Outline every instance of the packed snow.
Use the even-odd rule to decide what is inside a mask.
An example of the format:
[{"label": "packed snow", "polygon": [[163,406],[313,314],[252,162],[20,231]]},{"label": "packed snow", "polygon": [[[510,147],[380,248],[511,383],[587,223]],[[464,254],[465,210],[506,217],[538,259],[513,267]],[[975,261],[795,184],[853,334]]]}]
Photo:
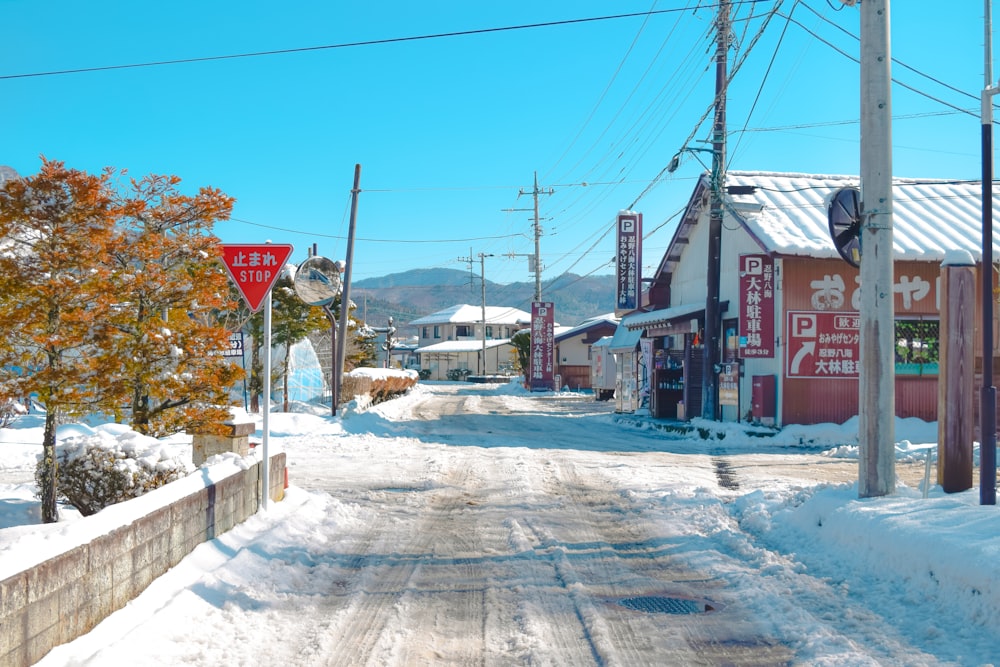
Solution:
[{"label": "packed snow", "polygon": [[[673,423],[613,413],[613,406],[576,393],[526,393],[514,384],[422,383],[399,399],[330,416],[329,407],[300,405],[294,413],[270,413],[270,448],[288,455],[290,484],[284,499],[197,550],[86,636],[53,650],[39,665],[466,665],[991,665],[1000,657],[1000,516],[994,506],[980,506],[978,488],[948,496],[935,484],[937,426],[916,420],[896,420],[898,489],[892,497],[858,498],[856,420],[843,425],[789,426],[779,431],[695,420],[684,434]],[[65,507],[59,524],[41,525],[31,478],[41,439],[41,420],[30,413],[0,432],[0,578],[174,497],[198,474],[84,519]],[[63,426],[62,437],[100,433],[140,444],[142,438],[118,425]],[[189,437],[146,442],[159,455],[190,457]],[[232,456],[210,460],[213,477],[240,463]]]}]

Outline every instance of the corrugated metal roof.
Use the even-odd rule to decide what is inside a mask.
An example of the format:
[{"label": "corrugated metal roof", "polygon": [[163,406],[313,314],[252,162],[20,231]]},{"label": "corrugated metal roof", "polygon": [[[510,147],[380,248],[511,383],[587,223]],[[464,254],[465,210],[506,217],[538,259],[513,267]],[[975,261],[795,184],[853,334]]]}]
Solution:
[{"label": "corrugated metal roof", "polygon": [[[726,186],[750,186],[751,194],[727,194],[725,198],[727,213],[740,219],[751,233],[770,251],[782,254],[818,257],[839,257],[830,237],[828,222],[828,202],[837,189],[849,186],[859,187],[859,177],[853,176],[819,175],[739,171],[731,171],[726,174]],[[943,260],[948,251],[959,249],[967,251],[978,261],[982,248],[981,182],[977,181],[956,181],[898,178],[893,180],[893,246],[895,259]],[[994,252],[1000,252],[1000,223],[994,228],[993,241]],[[1000,200],[993,198],[993,216],[1000,222]]]},{"label": "corrugated metal roof", "polygon": [[625,326],[623,322],[620,322],[615,332],[609,345],[609,350],[613,353],[634,351],[643,333],[641,328],[632,330]]}]

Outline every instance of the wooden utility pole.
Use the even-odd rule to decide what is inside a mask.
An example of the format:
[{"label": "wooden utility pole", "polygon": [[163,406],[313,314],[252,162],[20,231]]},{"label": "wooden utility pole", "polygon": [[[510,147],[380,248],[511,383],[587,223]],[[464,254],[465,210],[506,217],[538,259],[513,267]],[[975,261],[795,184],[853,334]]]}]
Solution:
[{"label": "wooden utility pole", "polygon": [[[342,288],[338,343],[334,364],[334,382],[338,388],[333,393],[335,400],[339,399],[346,354],[347,332],[350,310],[350,296],[351,276],[353,264],[353,249],[357,216],[358,196],[360,192],[360,184],[361,164],[356,164],[353,184],[348,237]],[[337,406],[336,403],[333,407],[333,414],[336,414]]]},{"label": "wooden utility pole", "polygon": [[940,297],[938,401],[938,452],[937,481],[946,493],[963,492],[973,487],[973,465],[974,346],[976,287],[975,263],[970,253],[963,250],[954,250],[949,252],[942,264],[939,293]]},{"label": "wooden utility pole", "polygon": [[716,75],[715,110],[712,141],[713,149],[708,249],[707,286],[704,335],[703,400],[702,417],[711,420],[718,419],[718,374],[717,367],[719,363],[721,318],[720,305],[721,243],[724,212],[722,198],[725,177],[726,135],[727,60],[730,26],[730,0],[720,0],[717,24]]},{"label": "wooden utility pole", "polygon": [[861,4],[861,204],[862,225],[860,239],[863,256],[861,268],[859,407],[859,497],[885,496],[895,491],[894,395],[895,381],[894,351],[895,341],[893,274],[893,214],[891,136],[891,69],[889,0],[865,0]]}]

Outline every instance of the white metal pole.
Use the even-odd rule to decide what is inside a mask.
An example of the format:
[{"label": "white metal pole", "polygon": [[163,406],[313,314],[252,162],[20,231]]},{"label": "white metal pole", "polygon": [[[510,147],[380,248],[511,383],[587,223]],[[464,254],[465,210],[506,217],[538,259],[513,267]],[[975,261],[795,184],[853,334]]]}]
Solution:
[{"label": "white metal pole", "polygon": [[272,295],[269,289],[265,298],[263,316],[264,321],[263,328],[263,384],[262,427],[263,431],[262,440],[262,491],[260,501],[260,510],[268,510],[270,476],[269,465],[269,420],[271,389],[271,333]]},{"label": "white metal pole", "polygon": [[862,252],[861,273],[859,417],[859,497],[884,496],[895,492],[894,393],[895,371],[894,360],[893,221],[891,134],[891,68],[889,0],[865,0],[861,4],[861,191],[862,218],[861,241]]}]

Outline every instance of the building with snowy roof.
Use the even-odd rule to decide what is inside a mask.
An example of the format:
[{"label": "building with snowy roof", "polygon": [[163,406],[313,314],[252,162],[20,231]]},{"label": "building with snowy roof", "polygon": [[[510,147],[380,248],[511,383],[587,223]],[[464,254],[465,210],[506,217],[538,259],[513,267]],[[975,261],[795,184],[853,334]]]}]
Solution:
[{"label": "building with snowy roof", "polygon": [[[844,187],[859,187],[859,177],[728,171],[723,197],[720,288],[719,413],[712,418],[747,419],[776,424],[842,422],[858,414],[860,353],[859,336],[860,271],[842,258],[831,237],[828,214],[831,198]],[[618,363],[621,411],[648,409],[654,416],[668,418],[701,416],[705,312],[707,294],[710,179],[707,173],[697,182],[679,224],[653,276],[644,279],[642,308],[623,316],[610,347]],[[978,264],[982,253],[981,183],[962,181],[895,179],[893,185],[894,298],[896,339],[895,382],[897,416],[937,421],[939,291],[942,259],[955,250],[967,251]],[[976,369],[982,369],[982,352],[976,343]],[[995,233],[994,254],[1000,253]],[[993,216],[1000,216],[996,201]]]},{"label": "building with snowy roof", "polygon": [[421,368],[430,380],[443,380],[454,379],[460,375],[496,375],[509,372],[514,351],[509,339],[514,332],[530,326],[531,314],[515,308],[492,306],[476,306],[460,304],[411,321],[409,325],[417,328],[418,343],[415,351]]}]

